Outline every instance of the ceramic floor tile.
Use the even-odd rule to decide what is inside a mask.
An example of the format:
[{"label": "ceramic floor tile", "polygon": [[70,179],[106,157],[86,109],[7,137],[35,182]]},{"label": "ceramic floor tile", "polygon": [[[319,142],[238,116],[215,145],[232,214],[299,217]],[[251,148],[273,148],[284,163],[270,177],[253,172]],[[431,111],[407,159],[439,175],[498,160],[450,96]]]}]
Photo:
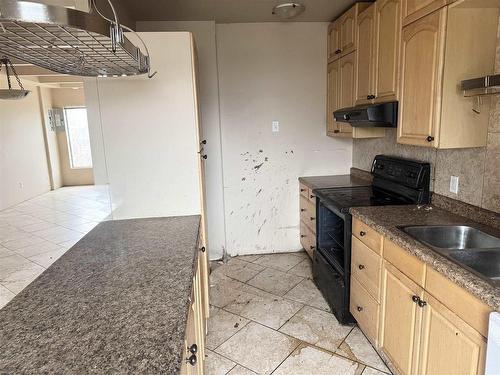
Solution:
[{"label": "ceramic floor tile", "polygon": [[272,268],[268,268],[258,274],[247,282],[250,285],[258,288],[273,294],[282,296],[298,284],[304,279],[300,277],[295,275],[282,272]]},{"label": "ceramic floor tile", "polygon": [[244,256],[240,256],[234,257],[237,259],[249,262],[254,262],[263,256],[261,255],[242,255]]},{"label": "ceramic floor tile", "polygon": [[233,258],[226,264],[224,264],[213,271],[215,273],[222,272],[224,275],[242,282],[245,282],[249,280],[266,268],[262,266],[257,264],[242,261],[237,258]]},{"label": "ceramic floor tile", "polygon": [[14,240],[7,241],[1,244],[7,249],[15,251],[31,245],[34,245],[45,242],[45,240],[39,237],[27,234],[25,237],[16,239]]},{"label": "ceramic floor tile", "polygon": [[6,257],[16,254],[12,251],[7,249],[0,245],[0,259]]},{"label": "ceramic floor tile", "polygon": [[358,375],[362,373],[364,366],[348,360],[322,351],[311,347],[306,346],[299,348],[290,355],[278,368],[272,375],[288,375],[292,374],[297,375]]},{"label": "ceramic floor tile", "polygon": [[368,367],[366,367],[362,374],[363,375],[386,375],[386,373],[382,372],[372,368]]},{"label": "ceramic floor tile", "polygon": [[344,341],[336,352],[337,353],[348,358],[365,364],[369,366],[384,372],[389,373],[391,372],[389,370],[359,328],[355,327]]},{"label": "ceramic floor tile", "polygon": [[0,309],[8,303],[11,299],[15,297],[15,294],[6,288],[4,286],[0,285]]},{"label": "ceramic floor tile", "polygon": [[272,254],[264,255],[255,261],[253,262],[264,266],[278,269],[283,271],[287,271],[294,267],[302,261],[302,257],[289,253],[280,253],[276,254]]},{"label": "ceramic floor tile", "polygon": [[319,290],[311,279],[304,279],[304,280],[284,295],[285,298],[288,298],[325,311],[331,311],[326,301]]},{"label": "ceramic floor tile", "polygon": [[49,241],[43,240],[43,242],[37,244],[24,247],[20,249],[15,250],[15,253],[24,257],[27,258],[48,252],[60,249],[60,246]]},{"label": "ceramic floor tile", "polygon": [[0,281],[6,277],[10,274],[19,270],[31,268],[32,262],[16,254],[10,256],[2,258],[2,260],[0,263]]},{"label": "ceramic floor tile", "polygon": [[58,249],[47,252],[29,257],[28,259],[37,264],[45,268],[47,268],[58,259],[65,253],[66,253],[67,249],[59,247]]},{"label": "ceramic floor tile", "polygon": [[222,274],[216,275],[215,276],[213,272],[210,276],[210,303],[214,306],[221,308],[224,307],[234,301],[241,293],[239,289],[243,284]]},{"label": "ceramic floor tile", "polygon": [[206,347],[212,350],[216,348],[245,326],[250,321],[246,319],[223,310],[214,310],[208,321],[208,332],[206,340]]},{"label": "ceramic floor tile", "polygon": [[278,329],[298,311],[304,306],[302,304],[292,301],[286,300],[277,296],[273,297],[258,295],[242,291],[240,291],[236,299],[225,307],[224,309],[235,314],[260,323],[274,329]]},{"label": "ceramic floor tile", "polygon": [[311,344],[323,348],[332,352],[335,352],[342,342],[352,330],[352,326],[341,325],[337,320],[333,314],[326,312],[307,306],[305,306],[290,319],[279,331]]},{"label": "ceramic floor tile", "polygon": [[289,273],[306,278],[311,279],[313,278],[312,269],[312,264],[311,260],[308,258],[303,260],[298,264],[288,271],[288,273]]},{"label": "ceramic floor tile", "polygon": [[239,365],[236,365],[232,370],[227,373],[227,375],[257,375],[256,373],[246,368]]},{"label": "ceramic floor tile", "polygon": [[250,321],[250,323],[219,347],[216,351],[221,354],[239,364],[259,374],[270,374],[300,343],[296,340],[271,329]]},{"label": "ceramic floor tile", "polygon": [[3,285],[11,291],[16,294],[22,290],[40,275],[40,274],[46,269],[42,267],[32,262],[32,266],[30,268],[26,268],[13,272],[9,274],[4,278],[0,279],[1,284]]},{"label": "ceramic floor tile", "polygon": [[56,225],[52,223],[44,221],[41,221],[41,222],[29,225],[23,227],[23,230],[29,233],[33,233],[34,232],[48,229],[56,227]]},{"label": "ceramic floor tile", "polygon": [[205,363],[205,371],[206,375],[225,375],[237,364],[224,357],[216,353],[206,349],[205,356],[206,354]]}]

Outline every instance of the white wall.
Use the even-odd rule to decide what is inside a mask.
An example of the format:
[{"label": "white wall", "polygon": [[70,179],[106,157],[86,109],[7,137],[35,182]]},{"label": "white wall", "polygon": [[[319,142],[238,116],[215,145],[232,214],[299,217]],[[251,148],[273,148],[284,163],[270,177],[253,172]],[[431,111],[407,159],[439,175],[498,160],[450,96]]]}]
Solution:
[{"label": "white wall", "polygon": [[[41,115],[42,113],[38,87],[25,85],[27,89],[32,91],[27,97],[21,100],[0,100],[0,209],[6,208],[43,193],[49,191],[50,187],[43,132],[44,127]],[[2,79],[0,85],[4,88],[6,84]]]},{"label": "white wall", "polygon": [[[290,251],[301,249],[299,237],[298,176],[349,173],[352,153],[352,141],[331,139],[325,135],[326,81],[326,23],[262,23],[258,24],[220,24],[216,25],[221,117],[227,248],[230,255]],[[271,133],[271,125],[273,120],[280,121],[280,132]]]},{"label": "white wall", "polygon": [[[199,100],[201,112],[201,122],[203,133],[203,138],[207,140],[205,148],[208,158],[205,162],[206,171],[205,176],[207,228],[208,232],[208,245],[210,257],[214,259],[221,258],[225,247],[225,233],[223,191],[221,138],[220,127],[217,71],[216,50],[215,21],[198,21],[184,22],[152,21],[150,22],[138,22],[136,27],[138,31],[187,31],[192,32],[196,43],[198,55],[199,91]],[[153,61],[156,56],[152,55]]]},{"label": "white wall", "polygon": [[153,68],[159,72],[151,80],[143,76],[135,78],[98,79],[85,83],[85,91],[91,136],[103,139],[92,139],[93,144],[105,145],[102,154],[93,151],[94,166],[106,169],[113,210],[113,219],[139,217],[170,216],[200,214],[200,197],[198,167],[198,141],[191,46],[191,37],[189,33],[141,33],[154,57]]}]

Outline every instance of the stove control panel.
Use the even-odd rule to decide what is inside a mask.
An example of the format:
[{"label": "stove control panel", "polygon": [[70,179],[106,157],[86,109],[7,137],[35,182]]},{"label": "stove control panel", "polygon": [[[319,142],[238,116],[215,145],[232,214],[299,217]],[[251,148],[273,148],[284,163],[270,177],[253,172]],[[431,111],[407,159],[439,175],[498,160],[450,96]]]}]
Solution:
[{"label": "stove control panel", "polygon": [[430,164],[428,163],[382,155],[377,155],[374,160],[372,168],[372,174],[376,177],[384,179],[416,189],[425,188],[426,184],[428,185],[430,176]]}]

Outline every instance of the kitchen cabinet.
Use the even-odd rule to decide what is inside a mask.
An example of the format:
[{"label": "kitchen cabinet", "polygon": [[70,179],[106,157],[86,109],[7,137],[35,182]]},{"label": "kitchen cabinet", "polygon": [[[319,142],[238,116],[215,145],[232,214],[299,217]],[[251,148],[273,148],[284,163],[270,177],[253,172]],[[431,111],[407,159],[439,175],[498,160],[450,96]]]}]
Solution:
[{"label": "kitchen cabinet", "polygon": [[357,53],[353,52],[343,57],[339,61],[339,108],[348,108],[354,106],[355,70],[355,62],[356,54]]},{"label": "kitchen cabinet", "polygon": [[393,370],[398,374],[417,374],[421,375],[446,374],[480,375],[484,373],[484,368],[489,315],[492,309],[462,288],[403,249],[358,219],[353,218],[353,226],[351,275],[351,295],[350,310],[357,321],[361,330],[382,354],[389,359]]},{"label": "kitchen cabinet", "polygon": [[328,64],[327,71],[327,135],[333,135],[338,126],[333,116],[333,112],[338,109],[339,95],[339,79],[340,75],[339,68],[339,61],[337,60]]},{"label": "kitchen cabinet", "polygon": [[331,62],[340,57],[341,50],[340,49],[340,24],[339,20],[338,20],[331,23],[328,28],[327,40],[328,46],[328,61]]},{"label": "kitchen cabinet", "polygon": [[299,197],[300,219],[300,241],[304,249],[312,259],[313,257],[316,245],[316,200],[315,196],[310,188],[303,184],[299,184],[299,188],[300,192]]},{"label": "kitchen cabinet", "polygon": [[456,0],[403,0],[403,25],[405,26],[451,3]]},{"label": "kitchen cabinet", "polygon": [[[498,25],[498,8],[488,7],[488,3],[471,0],[461,0],[433,12],[402,28],[400,65],[401,73],[399,91],[398,143],[446,149],[469,147],[481,147],[486,145],[489,116],[489,99],[477,102],[478,98],[464,98],[462,92],[456,89],[462,79],[478,77],[493,73],[496,47],[496,32]],[[403,8],[406,13],[411,2],[407,0]]]},{"label": "kitchen cabinet", "polygon": [[358,105],[366,104],[371,102],[374,84],[373,82],[374,74],[374,45],[375,5],[372,5],[362,12],[357,19],[357,30],[356,34],[357,38],[357,50],[355,70],[356,70],[356,93],[355,104]]}]

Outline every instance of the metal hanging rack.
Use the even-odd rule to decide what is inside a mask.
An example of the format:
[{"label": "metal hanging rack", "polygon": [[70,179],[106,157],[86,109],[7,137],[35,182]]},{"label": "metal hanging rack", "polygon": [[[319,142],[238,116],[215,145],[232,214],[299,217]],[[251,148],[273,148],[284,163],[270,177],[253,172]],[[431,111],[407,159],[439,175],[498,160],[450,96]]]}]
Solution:
[{"label": "metal hanging rack", "polygon": [[[29,90],[25,90],[10,59],[6,57],[0,58],[0,72],[3,64],[5,67],[5,72],[7,80],[8,89],[0,89],[0,99],[11,100],[16,100],[21,99],[27,96],[30,92]],[[13,89],[10,76],[9,69],[11,70],[13,75],[17,81],[19,89]]]},{"label": "metal hanging rack", "polygon": [[123,28],[119,23],[111,3],[109,2],[115,17],[114,21],[104,17],[94,5],[89,13],[68,8],[24,1],[8,0],[0,0],[0,53],[62,74],[82,76],[129,76],[150,73],[150,59],[124,35]]}]

